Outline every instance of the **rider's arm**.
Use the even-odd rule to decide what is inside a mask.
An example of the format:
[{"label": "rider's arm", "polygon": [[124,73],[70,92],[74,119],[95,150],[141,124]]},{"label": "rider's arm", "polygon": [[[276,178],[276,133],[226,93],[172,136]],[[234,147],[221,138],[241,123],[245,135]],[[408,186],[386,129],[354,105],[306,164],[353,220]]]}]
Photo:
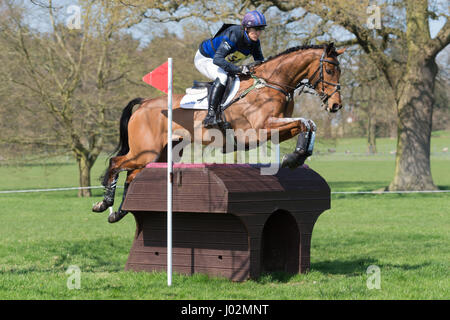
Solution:
[{"label": "rider's arm", "polygon": [[233,44],[230,40],[224,39],[220,45],[217,49],[213,59],[213,63],[220,67],[225,71],[228,73],[238,73],[240,70],[240,68],[231,63],[224,58],[229,55],[233,50],[234,42]]},{"label": "rider's arm", "polygon": [[260,44],[260,43],[259,39],[257,42],[258,43],[253,46],[252,54],[255,61],[264,61],[264,56],[263,56]]}]

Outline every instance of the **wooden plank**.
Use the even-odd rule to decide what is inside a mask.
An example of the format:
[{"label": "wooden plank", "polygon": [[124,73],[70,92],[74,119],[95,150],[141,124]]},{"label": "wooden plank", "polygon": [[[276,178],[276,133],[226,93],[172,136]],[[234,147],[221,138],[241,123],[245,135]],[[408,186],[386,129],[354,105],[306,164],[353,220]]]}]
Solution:
[{"label": "wooden plank", "polygon": [[[224,277],[229,279],[233,281],[243,281],[249,278],[249,272],[248,268],[243,268],[239,270],[221,268],[205,267],[198,267],[193,270],[189,267],[176,266],[173,269],[174,272],[182,274],[191,275],[194,273],[202,273],[207,274],[211,276]],[[132,263],[126,265],[126,270],[141,271],[145,271],[149,272],[154,271],[166,271],[166,266],[151,266],[143,264],[130,264]]]},{"label": "wooden plank", "polygon": [[[247,231],[241,220],[237,217],[232,215],[222,214],[210,215],[212,214],[200,213],[178,212],[173,216],[173,231],[189,231],[187,230],[197,231],[221,232],[242,233],[246,235]],[[165,212],[158,212],[152,213],[143,212],[136,214],[145,219],[140,228],[151,231],[152,230],[166,230],[166,224],[167,218]]]},{"label": "wooden plank", "polygon": [[[205,240],[214,243],[240,243],[247,242],[247,234],[239,232],[216,232],[204,231],[192,232],[191,230],[183,231],[178,230],[177,232],[173,231],[173,243],[181,243],[190,242],[202,244]],[[143,230],[143,237],[145,241],[160,240],[166,238],[166,230],[151,230],[151,232],[146,232],[145,227]]]},{"label": "wooden plank", "polygon": [[[171,251],[175,254],[190,254],[194,253],[203,255],[208,256],[217,256],[226,254],[232,256],[249,256],[249,250],[232,250],[214,249],[210,249],[190,247],[182,248],[184,247],[174,247]],[[137,247],[132,251],[147,254],[167,254],[167,247],[163,246],[140,246],[142,247]]]},{"label": "wooden plank", "polygon": [[[174,267],[179,266],[185,267],[189,266],[194,268],[199,267],[227,268],[228,269],[238,269],[244,267],[249,267],[249,261],[248,256],[233,256],[227,255],[225,251],[224,253],[216,256],[197,254],[198,253],[190,254],[173,254],[172,261]],[[129,258],[129,262],[133,264],[163,265],[167,265],[167,254],[161,253],[157,255],[141,254],[134,252]]]},{"label": "wooden plank", "polygon": [[259,214],[272,213],[278,210],[293,211],[300,212],[304,211],[309,212],[319,210],[324,211],[330,208],[329,201],[325,202],[322,200],[296,200],[294,201],[274,201],[270,202],[258,201],[253,201],[244,203],[242,202],[238,203],[230,202],[229,201],[228,212],[240,215],[241,214]]},{"label": "wooden plank", "polygon": [[[208,242],[199,244],[198,242],[182,242],[180,243],[173,243],[173,246],[176,246],[180,248],[199,248],[204,249],[225,250],[229,250],[244,251],[248,249],[248,243],[242,243],[220,242]],[[166,240],[156,241],[148,241],[144,240],[137,238],[139,239],[135,239],[135,245],[133,245],[133,248],[137,247],[141,247],[156,246],[163,247],[167,246]]]}]

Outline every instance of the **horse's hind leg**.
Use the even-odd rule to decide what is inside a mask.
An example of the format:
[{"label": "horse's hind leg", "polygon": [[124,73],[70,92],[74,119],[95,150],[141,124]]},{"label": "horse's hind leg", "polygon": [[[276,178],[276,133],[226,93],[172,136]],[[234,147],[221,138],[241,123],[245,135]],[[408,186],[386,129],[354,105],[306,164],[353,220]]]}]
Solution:
[{"label": "horse's hind leg", "polygon": [[119,172],[121,171],[120,166],[123,162],[125,160],[125,156],[118,156],[110,159],[110,163],[108,168],[106,171],[102,184],[105,188],[104,195],[104,199],[93,206],[92,211],[97,212],[101,212],[105,211],[109,207],[111,207],[114,203],[114,199]]},{"label": "horse's hind leg", "polygon": [[108,217],[108,222],[113,223],[117,222],[123,218],[127,213],[128,215],[128,211],[126,211],[122,210],[122,206],[126,196],[128,189],[129,186],[131,182],[136,176],[139,172],[143,170],[143,168],[139,169],[133,170],[132,171],[128,171],[127,176],[127,178],[124,184],[124,188],[122,200],[119,207],[117,211],[113,212],[112,211]]},{"label": "horse's hind leg", "polygon": [[[137,174],[143,170],[143,167],[135,169],[128,172],[126,181],[124,185],[124,191],[122,200],[120,205],[117,211],[111,212],[108,218],[108,222],[113,223],[120,221],[129,211],[122,210],[122,206],[125,199],[128,188],[130,184]],[[152,161],[159,162],[167,162],[167,144],[156,158],[149,158],[147,163]],[[182,142],[182,140],[177,141],[173,141],[173,147]],[[181,159],[183,152],[182,148],[179,154],[180,159]],[[131,163],[126,166],[130,167],[132,165]],[[138,166],[136,163],[135,165],[137,168]]]}]

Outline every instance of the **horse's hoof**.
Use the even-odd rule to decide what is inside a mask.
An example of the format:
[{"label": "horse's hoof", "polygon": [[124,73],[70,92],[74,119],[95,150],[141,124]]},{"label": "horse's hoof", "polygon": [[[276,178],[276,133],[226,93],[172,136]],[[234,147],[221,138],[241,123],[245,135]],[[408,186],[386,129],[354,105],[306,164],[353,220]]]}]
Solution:
[{"label": "horse's hoof", "polygon": [[302,155],[301,157],[300,155],[296,163],[296,168],[302,166],[303,168],[304,164],[304,163],[307,157],[306,155]]},{"label": "horse's hoof", "polygon": [[227,130],[232,129],[232,127],[230,123],[228,122],[222,122],[222,124],[220,125],[222,129],[223,130]]},{"label": "horse's hoof", "polygon": [[284,168],[288,167],[291,169],[295,169],[303,165],[305,161],[307,156],[298,154],[299,153],[294,152],[294,153],[287,154],[283,156],[281,167]]},{"label": "horse's hoof", "polygon": [[291,169],[295,169],[295,164],[297,156],[293,153],[289,153],[291,154],[285,154],[282,159],[282,163],[281,166],[282,168],[286,168],[288,167]]},{"label": "horse's hoof", "polygon": [[92,211],[95,212],[102,212],[104,211],[109,207],[112,205],[109,205],[103,200],[93,205]]},{"label": "horse's hoof", "polygon": [[111,223],[115,223],[121,220],[128,212],[127,211],[119,210],[121,211],[112,212],[108,217],[108,222]]}]

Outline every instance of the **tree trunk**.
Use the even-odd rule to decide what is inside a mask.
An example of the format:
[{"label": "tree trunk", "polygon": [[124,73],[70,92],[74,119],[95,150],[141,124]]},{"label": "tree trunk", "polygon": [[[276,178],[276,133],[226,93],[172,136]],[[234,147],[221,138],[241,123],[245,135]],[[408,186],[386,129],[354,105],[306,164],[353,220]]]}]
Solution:
[{"label": "tree trunk", "polygon": [[405,83],[400,92],[397,106],[398,110],[398,131],[396,161],[395,172],[394,178],[389,187],[390,190],[432,190],[437,189],[433,182],[430,167],[430,143],[432,123],[433,96],[435,79],[437,72],[437,66],[433,58],[428,60],[416,61],[415,65],[410,64],[408,68]]},{"label": "tree trunk", "polygon": [[[79,168],[79,186],[83,188],[90,187],[91,185],[91,179],[90,172],[93,165],[93,162],[88,160],[88,157],[84,156],[80,157],[77,157],[77,160]],[[89,189],[79,189],[78,196],[81,197],[91,197],[91,190]]]},{"label": "tree trunk", "polygon": [[427,1],[419,0],[406,1],[407,25],[406,36],[408,55],[405,74],[396,88],[396,95],[398,119],[398,130],[396,164],[394,178],[389,187],[390,190],[433,190],[437,189],[432,180],[430,164],[430,140],[431,136],[435,78],[438,70],[434,57],[427,56],[426,50],[430,40]]},{"label": "tree trunk", "polygon": [[376,121],[373,116],[372,117],[369,113],[368,122],[368,147],[367,152],[370,154],[375,154],[377,153],[376,144]]}]

